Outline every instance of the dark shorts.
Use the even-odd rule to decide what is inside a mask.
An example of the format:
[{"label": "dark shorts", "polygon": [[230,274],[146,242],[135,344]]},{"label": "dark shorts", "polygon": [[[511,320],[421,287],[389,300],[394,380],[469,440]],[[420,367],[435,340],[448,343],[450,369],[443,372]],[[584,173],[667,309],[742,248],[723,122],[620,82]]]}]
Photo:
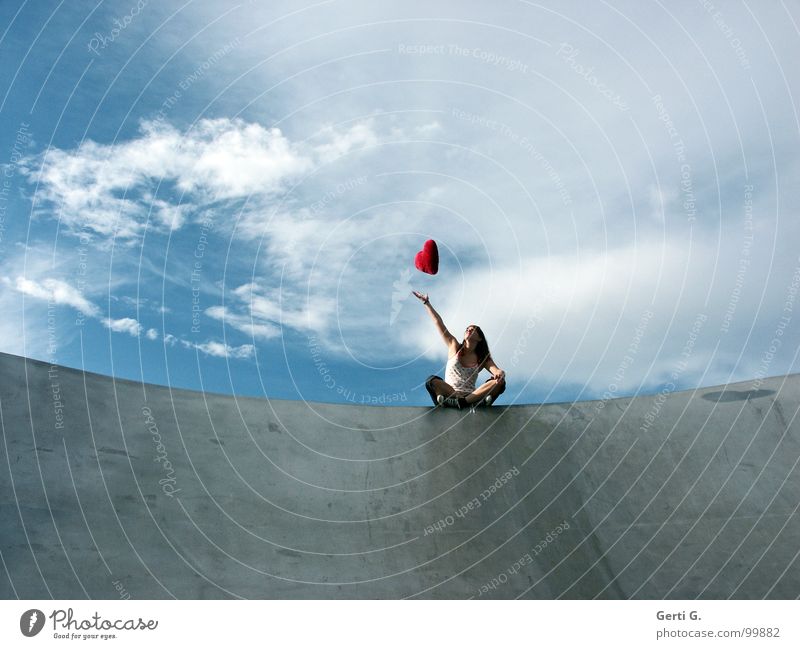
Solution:
[{"label": "dark shorts", "polygon": [[[438,405],[436,399],[437,395],[432,386],[433,379],[444,380],[440,377],[435,375],[430,375],[426,381],[425,386],[431,398],[434,405]],[[500,391],[494,396],[494,400],[502,394],[505,390],[505,382],[504,382]],[[492,380],[490,377],[487,381]]]}]

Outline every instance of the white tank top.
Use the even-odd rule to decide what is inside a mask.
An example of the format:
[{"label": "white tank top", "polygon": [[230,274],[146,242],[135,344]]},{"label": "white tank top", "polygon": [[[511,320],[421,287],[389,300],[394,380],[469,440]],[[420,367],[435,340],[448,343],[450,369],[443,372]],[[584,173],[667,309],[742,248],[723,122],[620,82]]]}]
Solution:
[{"label": "white tank top", "polygon": [[446,366],[445,381],[455,389],[459,396],[463,396],[472,392],[475,388],[476,378],[480,371],[480,364],[473,366],[467,367],[461,364],[457,355],[448,359]]}]

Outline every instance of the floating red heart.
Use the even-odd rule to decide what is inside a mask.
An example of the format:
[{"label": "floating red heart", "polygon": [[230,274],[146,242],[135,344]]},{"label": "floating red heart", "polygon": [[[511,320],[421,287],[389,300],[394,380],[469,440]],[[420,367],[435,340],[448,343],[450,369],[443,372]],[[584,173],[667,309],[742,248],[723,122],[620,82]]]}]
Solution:
[{"label": "floating red heart", "polygon": [[415,257],[415,267],[421,271],[429,274],[434,275],[438,272],[439,256],[437,244],[434,240],[430,239],[425,242],[421,251],[418,252]]}]

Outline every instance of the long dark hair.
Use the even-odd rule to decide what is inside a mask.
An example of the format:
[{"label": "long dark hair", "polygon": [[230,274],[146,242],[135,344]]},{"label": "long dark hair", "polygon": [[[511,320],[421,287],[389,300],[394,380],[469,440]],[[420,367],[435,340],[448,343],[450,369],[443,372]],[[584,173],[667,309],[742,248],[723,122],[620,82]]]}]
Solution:
[{"label": "long dark hair", "polygon": [[[489,347],[482,329],[477,325],[473,325],[480,335],[481,339],[476,345],[475,350],[478,360],[478,366],[482,365],[490,355]],[[463,356],[465,340],[462,340],[456,355],[459,359]]]}]

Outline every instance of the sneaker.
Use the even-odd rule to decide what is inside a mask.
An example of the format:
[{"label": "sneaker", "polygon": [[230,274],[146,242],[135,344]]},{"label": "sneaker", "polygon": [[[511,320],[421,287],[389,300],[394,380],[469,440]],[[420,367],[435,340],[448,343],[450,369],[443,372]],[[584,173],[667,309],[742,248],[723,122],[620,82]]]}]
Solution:
[{"label": "sneaker", "polygon": [[458,398],[454,396],[448,397],[446,398],[441,395],[437,396],[437,401],[441,406],[462,409],[462,398]]},{"label": "sneaker", "polygon": [[491,406],[492,402],[492,395],[488,395],[482,400],[481,405],[486,406]]}]

